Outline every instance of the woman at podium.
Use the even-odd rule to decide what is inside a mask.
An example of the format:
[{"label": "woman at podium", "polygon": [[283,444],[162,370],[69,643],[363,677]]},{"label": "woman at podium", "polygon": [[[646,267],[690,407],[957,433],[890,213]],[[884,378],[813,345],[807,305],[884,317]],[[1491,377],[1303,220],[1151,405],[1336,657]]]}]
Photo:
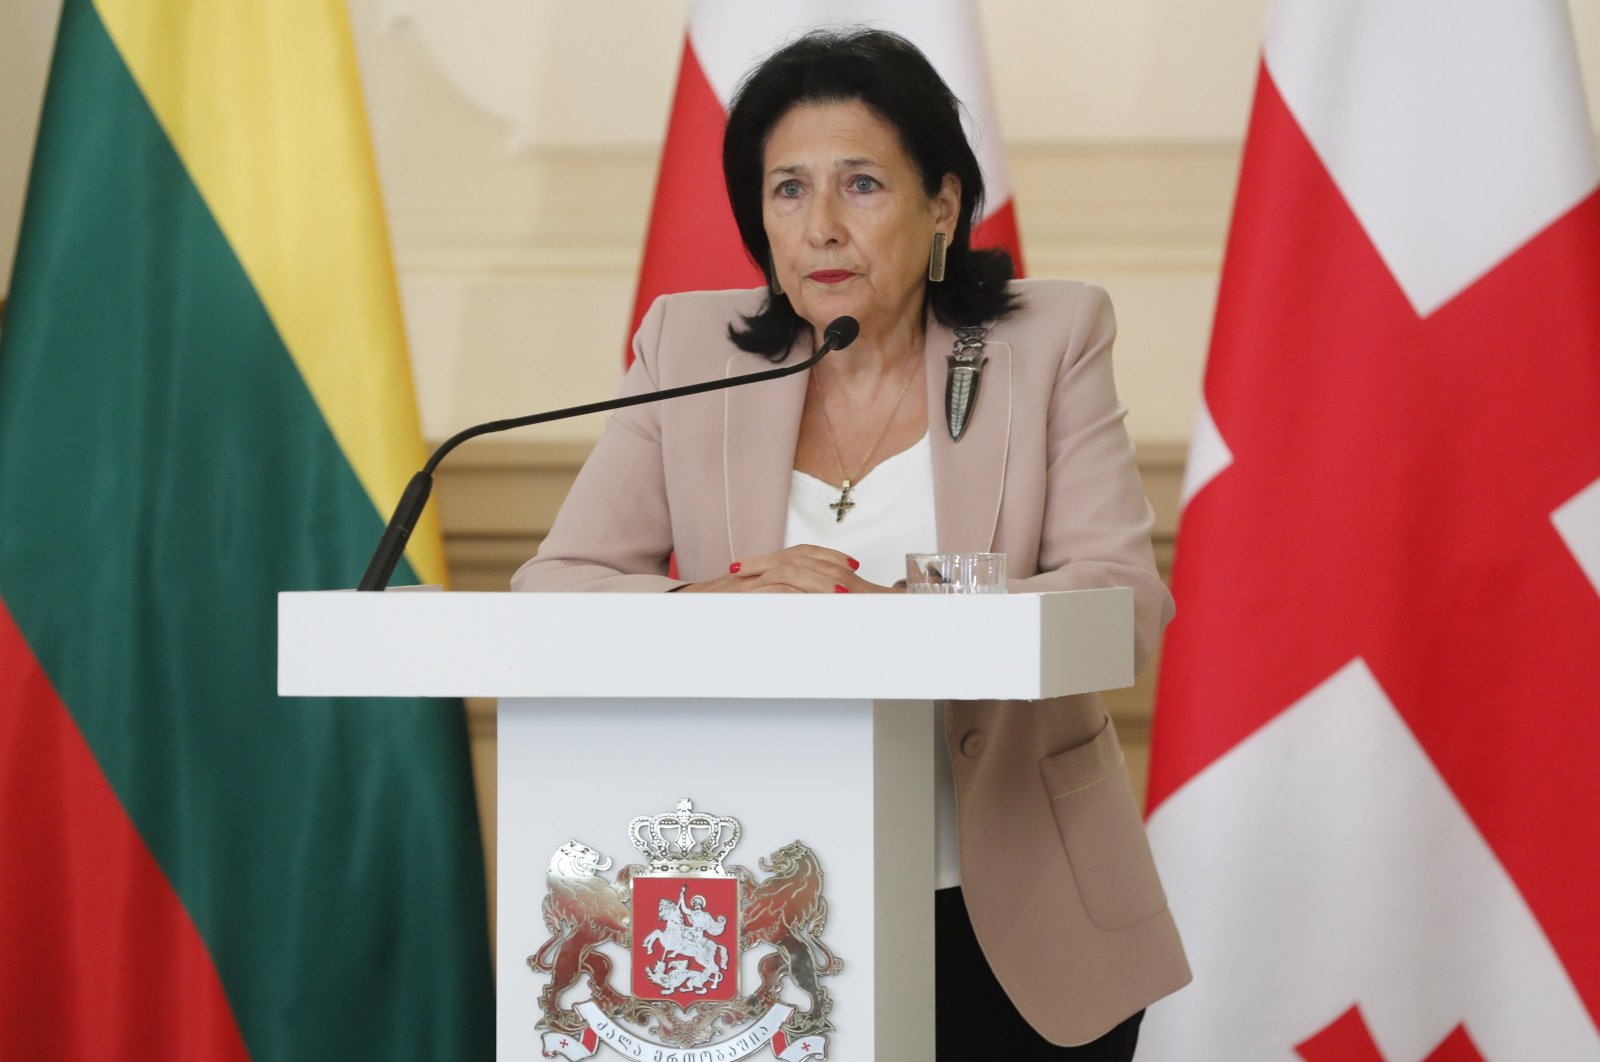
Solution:
[{"label": "woman at podium", "polygon": [[[538,553],[513,578],[516,590],[892,593],[909,551],[1006,552],[1012,592],[1128,586],[1135,592],[1136,663],[1144,664],[1173,608],[1156,573],[1149,535],[1153,524],[1112,377],[1113,314],[1105,292],[1084,282],[1013,279],[1009,256],[969,245],[984,183],[952,93],[919,51],[892,33],[812,33],[781,49],[746,77],[731,107],[722,156],[729,200],[745,247],[769,278],[763,289],[664,295],[643,318],[622,392],[637,393],[755,371],[814,353],[826,324],[844,314],[860,322],[859,338],[804,375],[619,411],[609,423]],[[941,1058],[1131,1059],[1143,1008],[1189,981],[1189,970],[1152,861],[1112,724],[1093,695],[1034,702],[952,702],[942,710],[945,744],[938,758],[937,1035]]]}]

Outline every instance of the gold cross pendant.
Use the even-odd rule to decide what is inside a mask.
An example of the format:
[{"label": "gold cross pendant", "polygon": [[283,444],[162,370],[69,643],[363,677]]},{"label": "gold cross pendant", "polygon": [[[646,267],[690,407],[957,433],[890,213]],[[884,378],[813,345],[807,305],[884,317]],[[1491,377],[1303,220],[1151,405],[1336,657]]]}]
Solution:
[{"label": "gold cross pendant", "polygon": [[852,488],[850,480],[844,479],[839,500],[834,503],[830,503],[828,507],[836,513],[836,522],[842,522],[847,512],[854,508],[855,504],[849,497]]}]

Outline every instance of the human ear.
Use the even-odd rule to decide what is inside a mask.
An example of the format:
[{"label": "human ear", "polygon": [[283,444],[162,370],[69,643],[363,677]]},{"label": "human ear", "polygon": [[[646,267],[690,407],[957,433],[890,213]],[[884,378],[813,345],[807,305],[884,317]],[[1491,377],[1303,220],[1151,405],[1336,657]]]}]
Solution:
[{"label": "human ear", "polygon": [[935,198],[936,209],[935,220],[936,226],[949,232],[953,232],[960,213],[962,189],[960,178],[954,172],[945,174]]}]

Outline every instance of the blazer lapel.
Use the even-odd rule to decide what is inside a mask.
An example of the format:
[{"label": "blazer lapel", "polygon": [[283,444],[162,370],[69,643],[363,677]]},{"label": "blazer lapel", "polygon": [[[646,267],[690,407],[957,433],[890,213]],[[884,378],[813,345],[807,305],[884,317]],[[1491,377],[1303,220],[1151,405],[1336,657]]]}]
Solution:
[{"label": "blazer lapel", "polygon": [[953,331],[930,319],[925,347],[928,419],[934,473],[935,507],[939,550],[949,552],[987,552],[993,548],[1005,477],[1012,412],[1012,352],[1009,344],[990,338],[984,350],[987,360],[965,434],[959,443],[951,441],[945,414],[945,391],[948,374],[948,361],[955,339]]},{"label": "blazer lapel", "polygon": [[[731,558],[774,552],[782,547],[796,446],[810,373],[806,372],[768,382],[725,390],[722,440],[724,483],[729,550]],[[726,376],[742,375],[772,368],[774,363],[756,355],[740,353],[728,359]],[[797,353],[805,344],[799,342],[786,356],[784,363],[803,354]]]}]

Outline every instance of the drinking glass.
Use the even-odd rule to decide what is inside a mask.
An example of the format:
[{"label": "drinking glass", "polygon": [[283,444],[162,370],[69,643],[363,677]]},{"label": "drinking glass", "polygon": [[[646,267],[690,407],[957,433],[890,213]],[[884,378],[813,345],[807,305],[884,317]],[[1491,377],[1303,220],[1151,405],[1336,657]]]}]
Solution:
[{"label": "drinking glass", "polygon": [[906,592],[918,594],[1004,594],[1007,590],[1006,554],[1001,553],[927,553],[906,555]]}]

